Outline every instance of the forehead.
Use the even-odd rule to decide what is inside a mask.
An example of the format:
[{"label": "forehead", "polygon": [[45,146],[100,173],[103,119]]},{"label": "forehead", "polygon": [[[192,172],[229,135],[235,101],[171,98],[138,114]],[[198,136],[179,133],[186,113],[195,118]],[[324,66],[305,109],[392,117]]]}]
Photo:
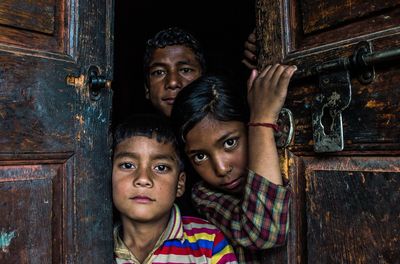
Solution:
[{"label": "forehead", "polygon": [[185,138],[186,140],[186,150],[193,149],[202,148],[213,145],[226,136],[235,133],[239,133],[245,136],[245,127],[243,123],[238,121],[220,121],[207,116],[199,122],[188,132]]},{"label": "forehead", "polygon": [[181,45],[174,45],[170,46],[167,46],[163,48],[159,48],[155,49],[151,58],[150,65],[150,67],[158,63],[177,63],[181,61],[186,61],[190,63],[199,63],[197,59],[195,54],[191,48]]},{"label": "forehead", "polygon": [[127,138],[120,142],[115,148],[114,155],[116,155],[119,153],[134,153],[138,156],[158,156],[163,155],[167,156],[176,157],[177,155],[174,145],[170,142],[158,142],[155,136],[151,138],[144,136],[134,136]]}]

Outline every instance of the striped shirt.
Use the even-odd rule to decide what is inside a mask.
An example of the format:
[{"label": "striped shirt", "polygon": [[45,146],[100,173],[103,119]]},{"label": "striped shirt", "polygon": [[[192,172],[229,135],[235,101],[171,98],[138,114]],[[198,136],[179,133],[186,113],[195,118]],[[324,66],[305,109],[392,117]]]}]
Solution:
[{"label": "striped shirt", "polygon": [[[165,230],[157,242],[154,248],[143,262],[144,264],[151,263],[155,264],[168,263],[205,263],[216,263],[221,264],[226,263],[230,263],[234,264],[238,263],[232,248],[228,243],[222,232],[213,225],[202,219],[194,217],[181,217],[178,206],[175,204],[171,211],[170,219]],[[119,225],[114,228],[114,248],[115,260],[117,264],[127,264],[129,263],[140,264],[139,261],[127,247],[121,238],[121,226]]]},{"label": "striped shirt", "polygon": [[[287,236],[289,224],[289,204],[291,192],[287,186],[282,186],[273,184],[263,177],[249,170],[243,195],[232,195],[220,192],[207,186],[204,182],[199,182],[193,187],[192,194],[192,199],[198,212],[221,230],[230,241],[234,249],[240,263],[263,263],[262,259],[264,254],[263,250],[284,244]],[[286,180],[284,185],[288,185]]]}]

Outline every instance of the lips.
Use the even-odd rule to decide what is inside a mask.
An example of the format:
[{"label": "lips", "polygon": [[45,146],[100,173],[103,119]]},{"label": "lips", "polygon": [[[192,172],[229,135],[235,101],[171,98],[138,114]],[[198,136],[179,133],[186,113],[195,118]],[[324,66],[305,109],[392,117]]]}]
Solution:
[{"label": "lips", "polygon": [[175,100],[175,97],[168,97],[161,99],[168,104],[170,105],[174,105],[173,104]]},{"label": "lips", "polygon": [[130,198],[130,199],[138,203],[143,204],[151,203],[151,202],[155,201],[155,200],[147,196],[142,195],[138,195],[136,196]]},{"label": "lips", "polygon": [[241,184],[243,179],[244,178],[240,177],[234,180],[229,182],[222,185],[223,187],[224,188],[228,190],[234,190],[238,188],[239,187],[241,187]]}]

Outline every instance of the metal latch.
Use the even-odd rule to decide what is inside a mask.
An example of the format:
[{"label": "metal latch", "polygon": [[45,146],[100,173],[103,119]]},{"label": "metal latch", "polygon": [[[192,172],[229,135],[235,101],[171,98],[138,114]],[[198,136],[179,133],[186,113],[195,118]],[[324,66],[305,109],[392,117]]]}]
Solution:
[{"label": "metal latch", "polygon": [[340,58],[309,67],[300,69],[295,73],[293,80],[315,75],[319,75],[319,87],[321,92],[314,98],[312,120],[314,147],[314,152],[335,152],[343,150],[344,144],[342,113],[350,104],[352,95],[351,88],[350,73],[359,79],[360,83],[367,84],[372,82],[375,76],[374,65],[380,63],[387,61],[392,61],[400,59],[400,47],[392,49],[378,52],[372,52],[372,48],[369,42],[364,41],[357,44],[354,53],[349,57]]},{"label": "metal latch", "polygon": [[340,72],[334,72],[330,74],[324,74],[319,76],[319,86],[322,92],[316,96],[313,103],[312,123],[313,127],[313,132],[314,148],[315,152],[334,152],[343,150],[344,146],[342,115],[342,111],[348,107],[351,101],[351,85],[349,71],[342,71]]}]

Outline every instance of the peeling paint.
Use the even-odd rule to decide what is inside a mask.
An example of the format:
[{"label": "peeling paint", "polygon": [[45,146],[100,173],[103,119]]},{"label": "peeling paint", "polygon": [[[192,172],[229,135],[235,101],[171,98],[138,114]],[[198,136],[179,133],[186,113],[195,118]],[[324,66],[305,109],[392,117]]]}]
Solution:
[{"label": "peeling paint", "polygon": [[68,85],[75,86],[79,88],[79,87],[83,87],[85,84],[85,76],[83,75],[81,75],[77,77],[71,76],[70,75],[66,77],[66,82]]},{"label": "peeling paint", "polygon": [[79,123],[82,127],[84,123],[84,117],[81,115],[79,114],[75,116],[76,120],[78,120]]},{"label": "peeling paint", "polygon": [[385,103],[383,102],[379,102],[375,100],[372,100],[368,101],[366,105],[365,106],[365,107],[370,108],[380,108],[385,106]]},{"label": "peeling paint", "polygon": [[4,252],[8,252],[8,248],[11,243],[11,241],[15,236],[15,231],[10,232],[6,232],[2,231],[0,234],[0,246],[2,251]]}]

